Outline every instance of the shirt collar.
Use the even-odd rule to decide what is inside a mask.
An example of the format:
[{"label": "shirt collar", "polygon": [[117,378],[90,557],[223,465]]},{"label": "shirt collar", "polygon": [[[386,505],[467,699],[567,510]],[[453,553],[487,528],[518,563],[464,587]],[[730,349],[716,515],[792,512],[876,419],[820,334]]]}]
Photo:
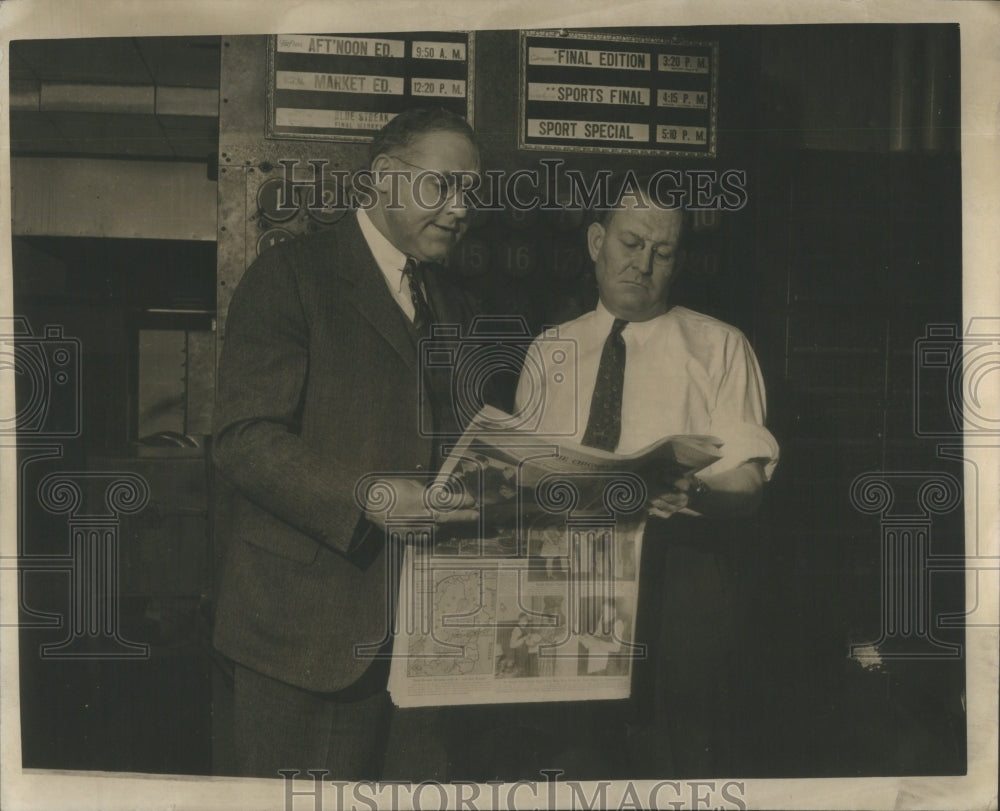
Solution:
[{"label": "shirt collar", "polygon": [[[629,336],[641,345],[645,343],[655,330],[667,313],[661,315],[645,321],[629,322],[621,334]],[[610,332],[616,317],[604,306],[603,301],[599,301],[596,310],[597,325],[602,336]]]},{"label": "shirt collar", "polygon": [[378,229],[371,220],[364,208],[359,208],[357,212],[359,226],[377,264],[393,289],[402,291],[403,279],[402,270],[406,262],[406,255],[393,245]]}]

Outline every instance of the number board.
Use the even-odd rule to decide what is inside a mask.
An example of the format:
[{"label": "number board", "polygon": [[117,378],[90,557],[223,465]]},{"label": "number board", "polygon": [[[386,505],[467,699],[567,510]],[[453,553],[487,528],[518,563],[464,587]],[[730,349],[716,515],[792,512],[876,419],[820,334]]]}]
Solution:
[{"label": "number board", "polygon": [[640,37],[585,32],[521,31],[520,36],[519,148],[536,150],[711,157],[716,156],[718,42]]},{"label": "number board", "polygon": [[474,35],[470,32],[408,32],[404,33],[349,35],[331,34],[278,34],[268,40],[267,137],[370,142],[375,132],[397,114],[411,107],[429,105],[445,107],[473,123],[474,61]]}]

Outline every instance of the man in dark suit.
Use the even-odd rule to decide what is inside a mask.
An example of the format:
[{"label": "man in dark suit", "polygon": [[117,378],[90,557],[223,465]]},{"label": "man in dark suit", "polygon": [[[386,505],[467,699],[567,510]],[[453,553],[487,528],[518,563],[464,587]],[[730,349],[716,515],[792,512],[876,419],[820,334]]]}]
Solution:
[{"label": "man in dark suit", "polygon": [[[411,110],[398,115],[378,134],[370,150],[371,181],[360,208],[327,231],[279,245],[263,254],[246,272],[232,300],[219,370],[213,454],[217,469],[233,490],[227,554],[216,614],[215,647],[235,662],[235,752],[239,774],[277,777],[279,769],[327,769],[335,779],[375,778],[388,722],[387,662],[374,653],[387,650],[388,619],[396,585],[383,533],[366,518],[355,499],[356,483],[371,472],[422,473],[437,463],[431,435],[420,430],[421,414],[433,414],[436,429],[453,423],[448,394],[420,384],[417,342],[433,321],[465,325],[469,314],[461,297],[421,263],[440,263],[465,233],[467,214],[455,178],[479,172],[479,156],[473,132],[464,120],[442,110]],[[423,487],[415,480],[397,490],[397,509],[419,511]]]}]

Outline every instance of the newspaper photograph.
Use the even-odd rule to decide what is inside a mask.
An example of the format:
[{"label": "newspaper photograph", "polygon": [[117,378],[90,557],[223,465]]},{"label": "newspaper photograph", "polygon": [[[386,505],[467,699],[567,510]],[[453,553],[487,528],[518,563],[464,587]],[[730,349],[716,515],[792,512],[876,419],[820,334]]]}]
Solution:
[{"label": "newspaper photograph", "polygon": [[641,653],[633,640],[639,570],[648,481],[693,473],[719,459],[720,440],[710,436],[668,437],[634,454],[619,455],[576,445],[551,443],[532,433],[504,430],[506,414],[486,406],[453,449],[436,482],[438,506],[476,503],[478,520],[438,524],[406,546],[401,575],[397,627],[389,685],[393,701],[399,707],[629,698],[632,658]]}]

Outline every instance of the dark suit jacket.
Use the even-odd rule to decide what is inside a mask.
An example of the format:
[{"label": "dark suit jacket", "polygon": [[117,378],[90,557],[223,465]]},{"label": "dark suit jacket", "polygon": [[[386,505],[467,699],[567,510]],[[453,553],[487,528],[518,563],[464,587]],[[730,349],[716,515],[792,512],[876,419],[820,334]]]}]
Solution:
[{"label": "dark suit jacket", "polygon": [[[427,470],[432,462],[432,440],[418,432],[418,360],[414,341],[404,316],[390,294],[352,213],[330,230],[279,245],[263,254],[247,271],[232,299],[219,368],[213,454],[218,471],[232,486],[228,526],[218,527],[228,547],[216,612],[215,645],[223,654],[257,671],[313,691],[336,691],[356,682],[372,659],[355,655],[355,646],[382,641],[388,626],[386,558],[382,535],[364,521],[354,496],[356,482],[368,473]],[[468,325],[468,307],[430,274],[424,284],[440,321]]]}]

